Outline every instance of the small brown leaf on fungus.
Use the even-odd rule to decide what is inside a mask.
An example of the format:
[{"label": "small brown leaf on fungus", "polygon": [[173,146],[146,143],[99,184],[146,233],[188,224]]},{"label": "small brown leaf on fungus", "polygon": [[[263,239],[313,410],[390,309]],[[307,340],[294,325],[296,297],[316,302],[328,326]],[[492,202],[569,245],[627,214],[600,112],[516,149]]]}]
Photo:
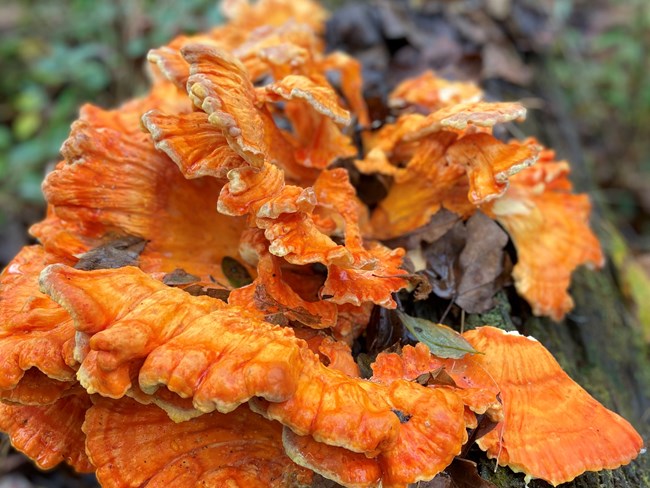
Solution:
[{"label": "small brown leaf on fungus", "polygon": [[188,285],[200,281],[200,277],[189,273],[184,270],[180,268],[176,268],[173,272],[165,274],[163,277],[163,283],[169,286],[175,286]]},{"label": "small brown leaf on fungus", "polygon": [[410,283],[414,288],[413,292],[414,294],[414,299],[417,301],[426,299],[430,295],[433,290],[433,288],[430,281],[425,274],[421,273],[417,273],[410,275],[408,279]]},{"label": "small brown leaf on fungus", "polygon": [[264,285],[258,285],[255,289],[254,297],[253,298],[256,308],[267,313],[265,321],[279,325],[288,325],[288,320],[299,322],[307,326],[317,326],[321,321],[321,317],[317,315],[313,315],[307,310],[302,307],[292,308],[287,307],[282,304],[269,295]]},{"label": "small brown leaf on fungus", "polygon": [[182,287],[183,290],[193,296],[207,296],[218,299],[222,301],[227,302],[230,294],[230,290],[209,286],[204,285],[199,283],[195,283],[188,286]]},{"label": "small brown leaf on fungus", "polygon": [[452,486],[456,488],[496,488],[496,485],[482,478],[478,472],[476,463],[469,460],[457,457],[446,470],[450,475],[453,481]]},{"label": "small brown leaf on fungus", "polygon": [[[468,439],[464,446],[460,456],[466,456],[470,449],[477,440],[494,430],[498,424],[498,423],[485,414],[476,414],[477,426],[469,432]],[[497,399],[501,402],[500,396],[497,394]]]},{"label": "small brown leaf on fungus", "polygon": [[446,372],[444,367],[440,367],[435,370],[422,374],[416,378],[416,382],[424,386],[434,385],[445,386],[457,387],[457,385],[453,378]]},{"label": "small brown leaf on fungus", "polygon": [[79,256],[79,260],[74,267],[81,270],[87,271],[99,269],[112,269],[127,266],[137,266],[140,255],[144,249],[147,242],[142,238],[135,236],[124,236],[110,241]]},{"label": "small brown leaf on fungus", "polygon": [[454,227],[454,225],[460,221],[460,216],[448,210],[443,208],[433,215],[429,222],[425,225],[418,228],[402,236],[391,239],[385,242],[391,247],[404,247],[408,249],[413,249],[419,247],[421,243],[432,243],[440,239]]}]

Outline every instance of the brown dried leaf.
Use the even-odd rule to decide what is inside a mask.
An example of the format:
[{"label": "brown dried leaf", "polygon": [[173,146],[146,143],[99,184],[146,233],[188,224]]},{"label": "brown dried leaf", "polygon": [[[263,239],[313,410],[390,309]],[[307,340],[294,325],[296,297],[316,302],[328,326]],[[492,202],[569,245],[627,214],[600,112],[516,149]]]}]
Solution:
[{"label": "brown dried leaf", "polygon": [[496,488],[496,485],[480,477],[478,473],[477,466],[475,462],[466,459],[456,458],[446,470],[450,475],[453,483],[451,486],[454,488]]},{"label": "brown dried leaf", "polygon": [[421,242],[432,243],[438,240],[446,234],[460,220],[460,216],[446,209],[443,208],[436,212],[427,224],[416,229],[402,236],[390,240],[386,242],[390,247],[404,247],[408,249],[414,249],[420,246]]},{"label": "brown dried leaf", "polygon": [[197,283],[181,288],[186,292],[193,296],[207,296],[213,298],[215,298],[227,303],[230,294],[230,290],[215,287],[207,286]]},{"label": "brown dried leaf", "polygon": [[[303,307],[291,308],[287,307],[269,295],[264,285],[257,285],[253,297],[254,302],[257,309],[265,311],[274,310],[272,313],[268,314],[266,320],[279,325],[287,325],[286,320],[294,320],[310,327],[320,328],[321,317],[311,313]],[[285,317],[284,321],[279,317]]]},{"label": "brown dried leaf", "polygon": [[138,236],[126,236],[112,240],[81,255],[78,261],[74,268],[86,271],[100,269],[113,269],[128,266],[137,266],[139,257],[148,242]]},{"label": "brown dried leaf", "polygon": [[434,292],[442,298],[451,298],[464,310],[471,313],[480,313],[490,308],[493,304],[492,297],[501,288],[504,269],[504,248],[508,241],[507,235],[493,220],[478,212],[465,223],[458,223],[440,239],[423,249]]},{"label": "brown dried leaf", "polygon": [[169,286],[177,286],[188,285],[200,281],[200,277],[191,274],[180,268],[176,268],[173,272],[165,274],[163,277],[163,283]]}]

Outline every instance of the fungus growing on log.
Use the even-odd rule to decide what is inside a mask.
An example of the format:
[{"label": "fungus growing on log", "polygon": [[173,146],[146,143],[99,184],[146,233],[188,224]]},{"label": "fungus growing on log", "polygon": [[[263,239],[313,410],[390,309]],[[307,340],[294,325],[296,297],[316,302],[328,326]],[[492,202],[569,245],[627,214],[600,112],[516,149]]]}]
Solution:
[{"label": "fungus growing on log", "polygon": [[[458,307],[473,313],[493,304],[493,295],[510,282],[537,314],[559,319],[573,307],[567,288],[577,265],[602,266],[603,253],[588,225],[589,199],[571,192],[567,165],[534,141],[501,141],[493,126],[524,118],[527,109],[515,102],[485,102],[475,84],[445,81],[430,72],[399,85],[387,100],[395,120],[374,131],[363,96],[360,63],[345,53],[325,53],[322,38],[324,11],[310,0],[225,1],[228,23],[206,34],[179,38],[149,54],[155,81],[149,95],[109,111],[86,105],[62,149],[63,159],[42,185],[49,208],[45,220],[31,228],[39,244],[23,248],[0,276],[0,429],[44,470],[63,460],[79,471],[95,471],[102,486],[231,486],[311,486],[315,473],[343,486],[402,488],[452,469],[474,441],[501,464],[557,485],[589,470],[610,469],[632,461],[642,448],[642,440],[628,423],[602,406],[571,380],[539,342],[484,327],[463,334],[464,347],[444,357],[421,342],[436,333],[460,339],[460,334],[434,324],[424,335],[420,318],[410,317],[412,302],[428,295],[457,300],[456,292],[481,288],[480,298],[456,301]],[[386,190],[369,203],[360,178],[376,179]],[[468,257],[481,253],[496,261],[484,274]],[[466,243],[480,233],[494,254]],[[482,415],[498,426],[480,437]],[[518,252],[508,254],[508,237]],[[446,277],[437,276],[434,270],[451,270]],[[435,284],[448,284],[447,296]]]}]

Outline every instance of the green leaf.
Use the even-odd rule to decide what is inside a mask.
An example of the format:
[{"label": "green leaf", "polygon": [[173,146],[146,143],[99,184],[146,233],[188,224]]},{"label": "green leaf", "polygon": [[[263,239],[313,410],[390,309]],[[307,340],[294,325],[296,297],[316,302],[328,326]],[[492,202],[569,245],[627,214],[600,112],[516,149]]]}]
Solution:
[{"label": "green leaf", "polygon": [[410,331],[417,340],[428,346],[432,354],[441,358],[448,358],[459,359],[469,353],[474,354],[478,352],[458,333],[449,327],[420,318],[412,317],[398,310],[397,313],[404,326]]}]

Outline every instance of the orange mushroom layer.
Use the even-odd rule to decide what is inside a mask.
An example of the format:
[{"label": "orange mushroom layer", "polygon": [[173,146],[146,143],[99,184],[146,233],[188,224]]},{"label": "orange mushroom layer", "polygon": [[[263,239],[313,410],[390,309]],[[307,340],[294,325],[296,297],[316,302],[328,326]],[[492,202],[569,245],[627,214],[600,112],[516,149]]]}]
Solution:
[{"label": "orange mushroom layer", "polygon": [[[288,426],[299,435],[311,435],[318,441],[378,457],[387,481],[404,483],[431,478],[457,455],[466,435],[462,401],[455,393],[434,391],[402,380],[386,386],[351,377],[323,366],[304,341],[297,339],[291,330],[262,322],[245,310],[205,297],[192,297],[153,280],[136,268],[84,272],[58,265],[48,267],[42,277],[43,288],[69,311],[79,332],[88,334],[88,350],[78,374],[81,383],[90,391],[119,398],[134,388],[132,378],[138,382],[137,388],[149,395],[155,395],[163,387],[183,398],[191,398],[193,407],[199,412],[230,412],[240,404],[255,398],[255,411]],[[219,303],[214,310],[197,318],[203,298]],[[440,459],[434,464],[429,456],[414,456],[419,451],[434,453]],[[413,419],[402,424],[396,410]]]},{"label": "orange mushroom layer", "polygon": [[252,413],[247,407],[243,406],[228,414],[213,412],[185,422],[175,423],[159,407],[142,405],[130,399],[113,400],[97,398],[88,412],[82,428],[87,437],[87,449],[92,462],[97,468],[97,478],[102,485],[108,488],[186,486],[224,486],[242,488],[279,488],[289,486],[310,485],[313,473],[293,463],[284,453],[281,441],[282,426]]},{"label": "orange mushroom layer", "polygon": [[534,339],[488,326],[464,333],[464,337],[482,354],[470,358],[489,372],[498,385],[503,403],[504,419],[494,430],[478,440],[478,445],[501,465],[526,474],[528,478],[542,478],[555,486],[570,481],[584,472],[615,468],[628,463],[638,455],[643,445],[643,440],[631,425],[620,416],[604,407],[568,376],[550,353]]}]

